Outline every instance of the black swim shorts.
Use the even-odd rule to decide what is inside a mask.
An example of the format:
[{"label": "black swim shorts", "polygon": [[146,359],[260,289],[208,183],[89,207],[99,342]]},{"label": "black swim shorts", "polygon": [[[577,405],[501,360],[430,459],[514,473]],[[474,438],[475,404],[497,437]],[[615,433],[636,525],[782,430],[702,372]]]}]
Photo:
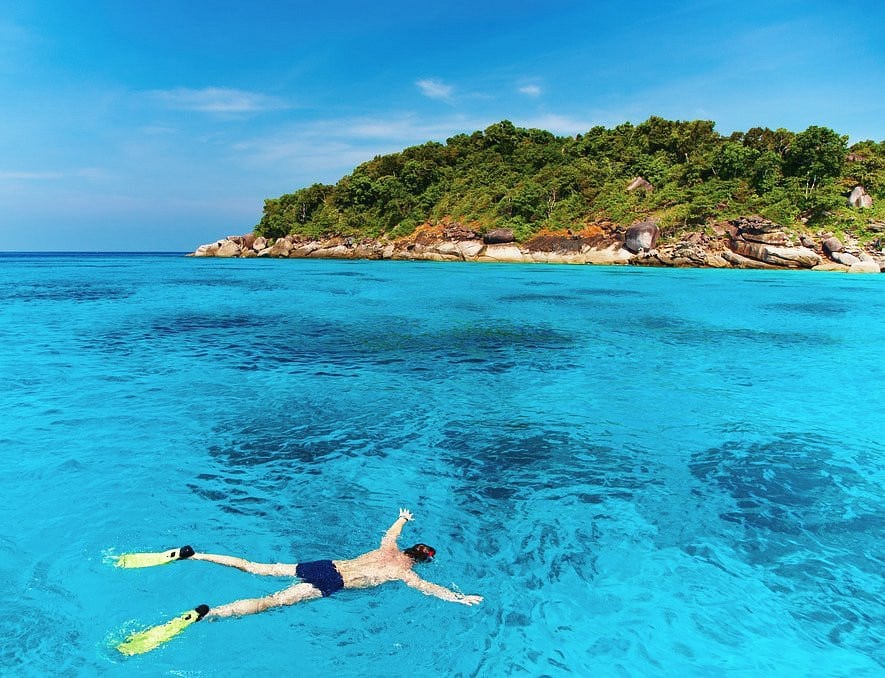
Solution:
[{"label": "black swim shorts", "polygon": [[331,560],[322,560],[303,563],[298,563],[296,567],[296,576],[320,590],[325,598],[326,597],[343,588],[344,584],[343,579]]}]

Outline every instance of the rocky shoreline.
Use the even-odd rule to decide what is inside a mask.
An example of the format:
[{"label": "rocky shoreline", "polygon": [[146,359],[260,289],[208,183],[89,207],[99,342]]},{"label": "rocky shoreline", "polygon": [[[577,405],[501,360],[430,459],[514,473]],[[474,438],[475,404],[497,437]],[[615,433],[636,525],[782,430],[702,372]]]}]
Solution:
[{"label": "rocky shoreline", "polygon": [[580,233],[563,232],[539,234],[522,243],[516,243],[512,230],[498,229],[482,234],[456,223],[423,226],[407,238],[391,241],[337,237],[322,239],[309,239],[290,236],[270,240],[253,234],[232,236],[200,246],[189,256],[233,258],[312,258],[587,264],[717,268],[802,269],[859,273],[878,273],[885,270],[885,249],[876,249],[846,238],[846,243],[829,233],[795,235],[776,224],[761,217],[751,216],[716,224],[707,232],[690,232],[664,243],[659,226],[651,221],[641,222],[624,229],[613,225],[593,226]]}]

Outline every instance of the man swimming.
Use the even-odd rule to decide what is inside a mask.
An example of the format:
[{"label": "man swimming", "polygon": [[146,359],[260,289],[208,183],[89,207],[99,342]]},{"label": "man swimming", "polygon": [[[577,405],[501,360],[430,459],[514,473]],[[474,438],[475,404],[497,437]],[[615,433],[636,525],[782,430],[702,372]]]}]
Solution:
[{"label": "man swimming", "polygon": [[408,509],[400,509],[399,517],[385,533],[378,548],[349,560],[326,560],[295,564],[270,564],[256,563],[232,556],[197,553],[187,546],[178,549],[177,559],[199,560],[237,568],[245,572],[259,575],[300,578],[300,582],[266,597],[240,600],[208,609],[202,616],[209,617],[241,616],[260,612],[273,607],[288,605],[331,595],[340,589],[369,588],[393,581],[399,581],[426,594],[448,601],[474,606],[484,599],[477,595],[465,595],[422,579],[411,569],[417,564],[431,561],[435,555],[435,548],[420,543],[401,551],[396,542],[405,524],[414,518]]},{"label": "man swimming", "polygon": [[297,577],[301,581],[270,595],[259,598],[243,599],[215,607],[202,604],[163,624],[132,634],[116,646],[122,654],[131,655],[148,652],[175,636],[191,624],[206,618],[220,618],[258,613],[270,608],[287,605],[329,596],[342,589],[369,588],[393,581],[401,581],[425,594],[470,606],[483,602],[480,595],[466,595],[421,579],[412,569],[416,564],[432,561],[436,549],[421,543],[400,551],[397,541],[406,522],[414,518],[408,509],[400,509],[399,517],[385,533],[378,548],[349,560],[326,560],[292,564],[262,564],[232,556],[198,553],[189,545],[163,553],[143,554],[124,554],[118,558],[117,566],[126,568],[159,565],[178,560],[200,560],[236,568],[252,574],[283,577]]}]

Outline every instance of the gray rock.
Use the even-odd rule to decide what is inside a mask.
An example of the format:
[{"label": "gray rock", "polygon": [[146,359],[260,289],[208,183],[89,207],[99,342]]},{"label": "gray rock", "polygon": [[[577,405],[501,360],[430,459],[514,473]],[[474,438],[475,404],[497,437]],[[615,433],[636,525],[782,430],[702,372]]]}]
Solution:
[{"label": "gray rock", "polygon": [[816,271],[835,272],[846,272],[849,270],[847,266],[833,262],[823,260],[822,263],[812,268],[812,270]]},{"label": "gray rock", "polygon": [[850,206],[861,208],[871,208],[873,203],[872,197],[868,195],[863,186],[859,185],[852,190],[848,200]]},{"label": "gray rock", "polygon": [[583,254],[587,264],[626,264],[631,262],[635,256],[635,254],[620,246],[618,242],[605,247],[599,248],[587,248]]},{"label": "gray rock", "polygon": [[849,267],[848,272],[853,273],[880,273],[881,271],[879,264],[875,261],[871,262],[865,262],[859,261],[853,264]]},{"label": "gray rock", "polygon": [[807,236],[803,235],[800,238],[800,244],[804,247],[811,249],[815,248],[815,241]]},{"label": "gray rock", "polygon": [[215,252],[215,256],[218,257],[225,258],[238,257],[242,251],[240,245],[231,240],[225,240],[220,245]]},{"label": "gray rock", "polygon": [[484,261],[518,262],[527,261],[526,257],[520,248],[511,244],[493,244],[486,247],[479,256],[477,260]]},{"label": "gray rock", "polygon": [[292,249],[292,243],[285,238],[278,238],[270,248],[269,256],[274,257],[288,257]]},{"label": "gray rock", "polygon": [[779,247],[757,243],[752,243],[741,240],[733,240],[730,245],[732,251],[742,256],[760,261],[774,266],[792,268],[811,268],[821,263],[821,257],[808,248],[800,247],[793,248],[787,247]]},{"label": "gray rock", "polygon": [[836,251],[829,255],[832,260],[846,266],[850,266],[860,261],[858,258],[847,252],[841,251]]},{"label": "gray rock", "polygon": [[194,257],[207,257],[214,256],[216,250],[218,249],[213,245],[209,245],[205,244],[198,247],[193,254]]},{"label": "gray rock", "polygon": [[821,262],[821,257],[816,253],[808,248],[800,247],[768,247],[768,255],[767,262],[790,267],[807,268],[811,268],[817,265]]},{"label": "gray rock", "polygon": [[644,250],[650,250],[654,248],[660,235],[660,229],[656,223],[650,221],[646,221],[632,225],[626,230],[624,247],[632,253],[637,253]]},{"label": "gray rock", "polygon": [[466,240],[464,241],[460,241],[457,246],[458,251],[462,258],[466,260],[474,259],[480,253],[483,248],[482,242],[478,240]]},{"label": "gray rock", "polygon": [[733,251],[726,250],[722,252],[722,258],[736,268],[749,269],[775,269],[777,267],[749,257],[744,256]]},{"label": "gray rock", "polygon": [[483,242],[488,245],[495,244],[504,244],[514,242],[514,232],[510,229],[502,229],[494,229],[483,236]]},{"label": "gray rock", "polygon": [[839,239],[835,237],[829,237],[823,241],[822,246],[825,253],[830,256],[834,253],[843,251],[843,245]]}]

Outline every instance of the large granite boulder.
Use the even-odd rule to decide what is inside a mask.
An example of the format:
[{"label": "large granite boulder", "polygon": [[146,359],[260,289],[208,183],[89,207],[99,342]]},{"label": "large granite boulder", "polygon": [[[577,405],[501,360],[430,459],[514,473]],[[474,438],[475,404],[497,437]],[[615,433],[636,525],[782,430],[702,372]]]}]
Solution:
[{"label": "large granite boulder", "polygon": [[848,266],[861,262],[860,259],[849,253],[844,251],[837,251],[830,253],[829,258],[836,262]]},{"label": "large granite boulder", "polygon": [[457,259],[463,259],[459,247],[460,243],[452,241],[443,241],[435,244],[431,249],[438,254],[445,257],[451,257]]},{"label": "large granite boulder", "polygon": [[744,256],[736,252],[729,250],[724,250],[721,255],[724,260],[734,267],[744,269],[776,269],[780,267],[749,257]]},{"label": "large granite boulder", "polygon": [[626,231],[625,238],[624,247],[632,253],[636,253],[653,249],[657,242],[660,235],[660,229],[657,224],[651,221],[644,221],[630,226]]},{"label": "large granite boulder", "polygon": [[468,260],[472,260],[476,258],[482,250],[484,246],[481,240],[465,240],[457,242],[457,249],[463,259]]},{"label": "large granite boulder", "polygon": [[758,243],[749,242],[742,240],[731,240],[730,247],[732,251],[744,257],[757,260],[773,266],[792,268],[811,268],[818,265],[821,261],[821,257],[813,251],[804,247],[780,247]]},{"label": "large granite boulder", "polygon": [[832,256],[833,253],[841,252],[843,249],[843,244],[838,238],[834,237],[829,237],[823,241],[822,246],[824,251],[828,256]]},{"label": "large granite boulder", "polygon": [[826,260],[822,260],[822,263],[812,268],[812,270],[816,271],[835,272],[847,272],[850,268],[838,263]]},{"label": "large granite boulder", "polygon": [[218,243],[201,244],[195,251],[192,256],[197,257],[210,257],[214,256],[217,251],[218,247]]},{"label": "large granite boulder", "polygon": [[513,231],[505,228],[492,230],[483,236],[483,242],[488,245],[513,243],[515,237]]},{"label": "large granite boulder", "polygon": [[527,258],[520,248],[512,244],[494,244],[486,246],[483,251],[479,254],[478,259],[480,261],[517,262],[522,262],[527,260]]},{"label": "large granite boulder", "polygon": [[241,246],[235,241],[229,239],[221,242],[215,253],[215,257],[227,258],[238,257],[242,250]]},{"label": "large granite boulder", "polygon": [[[771,266],[793,268],[811,268],[820,264],[822,258],[811,249],[805,246],[793,247],[790,240],[777,224],[760,216],[749,216],[729,221],[730,240],[728,245],[732,252],[743,258],[762,262]],[[745,262],[738,263],[726,257],[737,266],[746,266]]]},{"label": "large granite boulder", "polygon": [[881,269],[878,263],[874,261],[859,261],[850,265],[848,272],[853,273],[880,273]]},{"label": "large granite boulder", "polygon": [[258,236],[254,241],[252,245],[252,249],[254,249],[257,253],[268,247],[268,243],[266,238],[262,236]]},{"label": "large granite boulder", "polygon": [[270,246],[269,256],[274,257],[288,257],[293,247],[291,242],[285,238],[279,238]]},{"label": "large granite boulder", "polygon": [[591,264],[613,265],[630,263],[634,259],[635,254],[629,251],[616,242],[610,245],[598,248],[592,247],[588,247],[584,249],[583,254],[586,263]]},{"label": "large granite boulder", "polygon": [[864,187],[858,184],[852,191],[848,200],[850,206],[861,208],[871,208],[873,203],[872,198],[866,191]]}]

